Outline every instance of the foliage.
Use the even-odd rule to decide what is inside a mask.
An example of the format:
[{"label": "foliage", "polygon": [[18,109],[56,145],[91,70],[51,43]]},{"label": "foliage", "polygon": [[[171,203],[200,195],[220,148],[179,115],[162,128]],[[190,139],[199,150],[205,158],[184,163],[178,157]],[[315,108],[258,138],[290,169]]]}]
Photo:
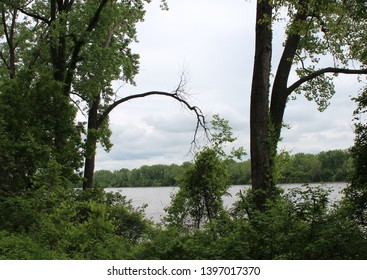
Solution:
[{"label": "foliage", "polygon": [[166,210],[168,214],[167,222],[172,223],[180,227],[185,226],[199,228],[208,221],[217,217],[223,213],[222,196],[226,194],[230,185],[229,181],[229,177],[225,169],[223,164],[215,150],[209,148],[205,148],[197,154],[193,165],[186,170],[182,180],[179,185],[179,190],[172,199],[172,203]]},{"label": "foliage", "polygon": [[230,155],[226,155],[224,148],[227,143],[235,142],[236,138],[233,138],[231,129],[226,120],[222,119],[217,115],[213,115],[212,128],[215,131],[212,134],[212,147],[205,147],[195,155],[194,163],[186,169],[184,175],[179,184],[179,191],[172,197],[172,201],[170,206],[166,208],[167,216],[166,221],[180,229],[191,228],[199,228],[206,223],[225,214],[223,207],[222,197],[227,194],[227,191],[230,185],[230,177],[226,170],[227,161],[234,156],[239,157],[244,154],[243,149],[233,150]]},{"label": "foliage", "polygon": [[348,169],[350,169],[350,155],[348,151],[338,150],[330,150],[332,151],[322,152],[316,155],[299,153],[294,155],[290,155],[285,164],[281,168],[281,176],[280,183],[293,183],[295,182],[300,183],[323,182],[331,182],[346,181],[347,179]]},{"label": "foliage", "polygon": [[3,260],[11,259],[12,260],[23,260],[46,259],[60,259],[65,257],[62,255],[57,255],[57,253],[49,250],[43,246],[43,244],[38,243],[28,236],[23,234],[17,234],[11,233],[7,231],[0,231],[0,259]]},{"label": "foliage", "polygon": [[2,198],[0,213],[1,224],[0,229],[2,233],[0,243],[4,245],[2,258],[39,259],[48,258],[67,259],[131,259],[134,245],[148,237],[150,233],[151,222],[145,220],[142,209],[134,209],[125,198],[118,194],[106,193],[99,189],[84,191],[75,190],[71,184],[67,189],[58,165],[54,164],[49,168],[49,172],[36,176],[34,184],[38,189],[21,194],[12,194]]},{"label": "foliage", "polygon": [[[32,186],[32,178],[40,170],[45,170],[50,163],[55,161],[61,164],[63,176],[71,181],[76,182],[76,177],[75,170],[81,167],[80,140],[80,127],[74,125],[73,120],[76,111],[68,104],[62,104],[64,116],[60,117],[55,111],[57,97],[57,87],[45,76],[38,79],[43,79],[44,85],[40,82],[36,81],[29,88],[21,81],[10,80],[5,77],[1,77],[4,86],[0,91],[0,130],[2,134],[0,141],[0,181],[3,191],[10,192],[19,192]],[[55,136],[59,132],[69,139],[62,145],[56,141]],[[64,121],[59,124],[60,119]]]},{"label": "foliage", "polygon": [[366,259],[367,242],[365,234],[356,222],[347,219],[344,210],[337,205],[328,205],[327,192],[320,187],[313,188],[305,186],[290,193],[283,194],[269,204],[266,212],[260,212],[251,207],[250,214],[244,209],[254,202],[251,197],[251,190],[242,197],[230,215],[217,217],[206,224],[201,229],[188,232],[179,232],[173,227],[168,227],[159,231],[150,241],[141,245],[136,256],[142,259],[257,259]]},{"label": "foliage", "polygon": [[[108,151],[111,147],[107,113],[101,120],[102,115],[114,101],[116,92],[112,88],[112,81],[119,80],[134,84],[134,77],[138,71],[139,56],[131,51],[129,45],[136,40],[136,23],[142,21],[145,13],[145,4],[151,1],[49,1],[39,0],[22,2],[10,0],[0,2],[0,204],[0,217],[3,245],[8,248],[9,240],[14,240],[14,253],[4,253],[4,258],[18,257],[23,258],[89,258],[128,258],[132,245],[145,237],[149,232],[150,223],[144,220],[142,210],[133,209],[128,201],[120,197],[108,195],[94,189],[89,192],[78,192],[73,188],[81,182],[79,174],[83,160],[94,156],[96,143],[100,142]],[[76,122],[77,110],[88,115],[88,124]],[[18,251],[17,244],[25,245],[29,244],[29,254]],[[40,243],[46,249],[39,252]],[[24,236],[24,242],[20,243],[18,239]],[[161,5],[166,6],[165,0]]]},{"label": "foliage", "polygon": [[[303,187],[270,200],[262,212],[255,209],[252,191],[239,194],[239,200],[231,211],[224,209],[221,199],[231,184],[250,183],[250,161],[236,162],[244,153],[242,149],[228,151],[226,145],[235,141],[228,122],[217,115],[213,117],[211,143],[197,152],[193,164],[145,166],[133,170],[97,171],[94,186],[82,191],[74,187],[81,182],[79,173],[84,159],[89,165],[90,177],[93,177],[95,148],[98,141],[107,150],[111,149],[108,113],[119,104],[112,86],[115,79],[134,84],[134,77],[139,69],[139,58],[129,47],[136,39],[136,23],[142,21],[145,13],[144,4],[151,1],[47,1],[39,0],[23,2],[8,0],[0,3],[0,259],[367,259],[366,212],[366,126],[362,117],[366,107],[366,90],[356,99],[358,103],[355,146],[351,149],[353,173],[342,205],[330,205],[327,192],[320,188]],[[366,10],[362,1],[258,1],[270,12],[258,22],[268,36],[271,32],[273,7],[286,7],[289,19],[286,29],[285,52],[274,79],[273,96],[276,100],[269,106],[277,143],[277,125],[281,124],[286,102],[292,92],[306,91],[306,99],[315,100],[320,110],[325,109],[334,92],[330,73],[366,73],[361,70],[345,69],[352,60],[366,66]],[[274,175],[284,181],[321,181],[344,180],[350,167],[349,153],[342,151],[330,151],[314,155],[282,153],[277,157]],[[180,188],[167,210],[168,214],[165,227],[155,225],[144,217],[144,208],[135,209],[126,198],[118,194],[104,192],[104,187],[176,185]],[[334,68],[319,69],[321,57],[328,53],[334,57]],[[259,104],[267,117],[269,88],[265,85],[264,104]],[[290,70],[297,68],[298,81],[289,86],[288,81]],[[89,123],[76,123],[77,110],[87,114]],[[269,71],[271,55],[268,61],[263,61],[267,71],[258,71],[262,74]],[[262,87],[270,79],[253,79]],[[144,97],[154,93],[146,93],[119,100]],[[169,96],[179,100],[180,85],[175,94]],[[260,41],[260,46],[267,48],[269,42]],[[198,115],[198,126],[203,122],[202,115]],[[254,111],[255,116],[264,117],[260,112]],[[167,3],[162,0],[162,7],[167,9]],[[265,132],[270,125],[264,121]],[[265,169],[262,174],[270,175]]]},{"label": "foliage", "polygon": [[[350,152],[346,150],[331,150],[314,154],[306,154],[302,153],[292,154],[285,152],[277,154],[277,175],[279,183],[307,183],[330,182],[346,182],[351,166]],[[140,187],[171,186],[177,186],[180,178],[184,173],[186,168],[193,163],[186,162],[180,165],[175,164],[167,165],[161,165],[144,166],[130,170],[124,168],[116,171],[100,170],[96,171],[94,177],[94,185],[103,188]],[[234,159],[227,159],[225,167],[230,177],[230,185],[243,185],[251,183],[251,160],[237,161]]]},{"label": "foliage", "polygon": [[357,102],[357,108],[354,113],[355,117],[355,136],[354,145],[351,149],[351,155],[353,163],[353,167],[350,179],[350,183],[345,193],[347,205],[351,208],[350,213],[352,217],[358,219],[365,228],[367,224],[366,216],[367,212],[367,177],[366,173],[367,159],[367,124],[365,119],[367,104],[366,102],[367,98],[367,87],[361,93],[359,97],[354,100]]},{"label": "foliage", "polygon": [[125,197],[117,194],[107,193],[98,188],[85,191],[75,190],[72,185],[66,189],[60,167],[53,162],[45,171],[34,178],[37,189],[21,194],[14,194],[1,197],[0,252],[1,259],[363,259],[367,258],[367,239],[366,234],[358,220],[349,218],[349,213],[343,205],[329,205],[328,192],[319,187],[313,188],[307,185],[281,195],[275,200],[269,202],[266,212],[255,211],[252,202],[251,191],[241,194],[234,208],[229,211],[221,210],[221,214],[214,216],[199,228],[183,231],[174,223],[167,224],[164,229],[144,220],[143,209],[134,209]]},{"label": "foliage", "polygon": [[[84,159],[86,169],[83,183],[91,185],[93,174],[95,149],[98,142],[108,151],[111,147],[108,115],[117,98],[112,85],[115,80],[134,84],[134,77],[139,71],[139,56],[131,51],[130,44],[136,40],[136,24],[142,21],[145,14],[145,4],[151,0],[125,1],[91,1],[81,2],[53,0],[49,1],[39,0],[25,2],[3,0],[0,6],[0,109],[0,132],[7,131],[7,138],[0,141],[1,152],[8,151],[0,159],[3,184],[10,185],[6,180],[15,182],[18,189],[29,187],[31,183],[31,178],[37,170],[45,168],[51,159],[62,165],[64,176],[76,183],[77,179],[75,173],[80,170]],[[88,117],[87,123],[76,123],[77,109]],[[162,7],[167,7],[166,2],[162,0]],[[11,178],[5,178],[7,174],[12,174]]]}]

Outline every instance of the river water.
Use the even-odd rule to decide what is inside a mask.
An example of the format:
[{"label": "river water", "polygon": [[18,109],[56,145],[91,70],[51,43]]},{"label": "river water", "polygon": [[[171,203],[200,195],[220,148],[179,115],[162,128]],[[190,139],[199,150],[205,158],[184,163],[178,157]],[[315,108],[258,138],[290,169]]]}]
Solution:
[{"label": "river water", "polygon": [[[140,207],[146,204],[148,205],[145,210],[146,217],[151,219],[156,222],[161,221],[165,214],[164,208],[170,204],[171,200],[171,195],[175,193],[178,189],[177,187],[146,187],[142,188],[110,188],[104,189],[108,192],[119,192],[129,200],[131,200],[134,207]],[[235,195],[241,190],[245,190],[251,187],[248,185],[237,185],[231,187],[229,190],[230,196],[225,196],[223,199],[225,207],[230,208],[234,202],[239,198]],[[330,201],[336,201],[342,197],[341,191],[346,187],[346,183],[329,183],[321,185],[324,187],[331,190],[330,197]],[[293,188],[301,187],[301,184],[285,184],[280,186],[286,190],[286,191]],[[320,186],[320,184],[309,184],[310,187]]]}]

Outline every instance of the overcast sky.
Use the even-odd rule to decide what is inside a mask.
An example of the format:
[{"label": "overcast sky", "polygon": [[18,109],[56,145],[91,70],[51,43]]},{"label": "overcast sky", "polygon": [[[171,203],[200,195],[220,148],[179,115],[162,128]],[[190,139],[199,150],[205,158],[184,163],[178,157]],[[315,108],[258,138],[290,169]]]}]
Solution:
[{"label": "overcast sky", "polygon": [[[228,121],[238,139],[236,146],[244,146],[249,154],[249,129],[250,93],[254,53],[255,1],[235,0],[168,0],[169,11],[159,10],[159,0],[147,5],[146,20],[138,25],[138,43],[133,45],[133,50],[140,55],[140,72],[136,78],[137,87],[123,86],[118,93],[120,97],[152,90],[158,90],[171,92],[179,82],[182,71],[186,72],[189,79],[187,90],[191,95],[189,102],[200,107],[209,120],[213,114],[219,114]],[[123,104],[110,114],[113,147],[109,154],[98,148],[96,169],[117,170],[123,168],[131,169],[145,165],[178,163],[191,160],[193,156],[189,152],[196,123],[196,117],[175,101],[162,97],[150,97]],[[353,143],[352,113],[356,105],[349,99],[357,94],[361,85],[357,81],[356,77],[339,75],[335,81],[337,93],[333,98],[328,109],[322,113],[318,112],[315,104],[300,96],[294,101],[289,101],[285,115],[285,121],[292,129],[282,131],[283,139],[279,146],[291,152],[317,153],[324,150],[349,148]],[[274,52],[273,59],[276,66],[284,39],[283,28],[277,27],[274,31]]]}]

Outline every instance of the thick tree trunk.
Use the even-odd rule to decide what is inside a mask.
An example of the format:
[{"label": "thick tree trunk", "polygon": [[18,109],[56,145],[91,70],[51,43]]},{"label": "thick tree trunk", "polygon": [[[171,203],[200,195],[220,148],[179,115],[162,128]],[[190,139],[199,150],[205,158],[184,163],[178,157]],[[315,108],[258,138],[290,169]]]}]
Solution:
[{"label": "thick tree trunk", "polygon": [[84,179],[83,184],[83,189],[85,190],[91,188],[93,184],[93,180],[95,165],[95,159],[97,143],[97,138],[96,134],[98,130],[98,109],[100,101],[100,95],[99,94],[95,100],[92,103],[89,110],[88,117],[87,135],[85,153]]},{"label": "thick tree trunk", "polygon": [[272,31],[271,27],[272,7],[269,1],[258,1],[257,8],[256,28],[255,53],[251,94],[250,125],[251,155],[252,183],[252,188],[254,191],[254,202],[257,209],[261,211],[265,210],[266,199],[270,198],[273,190],[271,166],[269,135],[269,84],[272,50]]}]

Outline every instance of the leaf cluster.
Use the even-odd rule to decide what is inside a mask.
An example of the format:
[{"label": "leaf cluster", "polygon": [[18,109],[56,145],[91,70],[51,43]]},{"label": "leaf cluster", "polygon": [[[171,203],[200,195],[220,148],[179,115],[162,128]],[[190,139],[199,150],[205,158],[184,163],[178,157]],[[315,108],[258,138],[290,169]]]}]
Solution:
[{"label": "leaf cluster", "polygon": [[[230,184],[230,176],[227,171],[226,167],[228,162],[236,153],[233,149],[231,155],[227,156],[224,149],[226,143],[232,143],[237,139],[232,136],[232,130],[227,121],[219,117],[219,115],[213,115],[212,126],[211,141],[212,147],[205,147],[195,155],[194,163],[186,169],[183,176],[178,185],[179,190],[172,198],[172,203],[166,210],[168,214],[166,221],[184,229],[187,228],[199,228],[204,224],[224,214],[222,198],[226,194]],[[240,158],[243,154],[243,149],[236,152]]]},{"label": "leaf cluster", "polygon": [[[329,106],[329,101],[335,93],[333,79],[337,74],[330,75],[322,74],[309,79],[314,73],[324,68],[326,64],[335,68],[343,69],[360,67],[363,69],[366,61],[365,58],[366,51],[364,47],[366,36],[367,19],[363,10],[365,4],[361,1],[341,1],[337,0],[329,1],[319,1],[309,0],[303,1],[291,0],[273,2],[277,18],[284,18],[286,22],[285,32],[286,36],[285,46],[291,48],[296,47],[295,55],[288,54],[288,58],[292,63],[299,80],[307,78],[305,82],[296,88],[296,94],[304,93],[307,99],[315,101],[320,111],[324,110]],[[290,47],[292,43],[297,41],[297,45]]]}]

